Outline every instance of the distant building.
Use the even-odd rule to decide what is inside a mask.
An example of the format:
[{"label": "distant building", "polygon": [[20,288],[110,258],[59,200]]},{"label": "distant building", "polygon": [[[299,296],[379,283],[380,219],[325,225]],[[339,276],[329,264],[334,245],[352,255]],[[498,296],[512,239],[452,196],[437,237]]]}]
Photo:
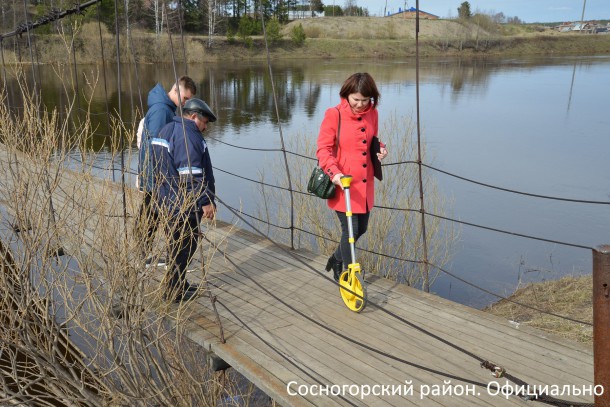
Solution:
[{"label": "distant building", "polygon": [[[388,12],[387,17],[397,18],[396,17],[402,18],[415,19],[417,14],[417,9],[413,7],[403,10],[400,7],[397,13],[392,14]],[[420,19],[430,19],[432,20],[439,19],[439,16],[434,15],[421,10],[419,10],[419,15]]]},{"label": "distant building", "polygon": [[324,17],[326,13],[322,12],[311,11],[304,9],[300,10],[289,10],[288,13],[288,20],[292,20],[309,18]]}]

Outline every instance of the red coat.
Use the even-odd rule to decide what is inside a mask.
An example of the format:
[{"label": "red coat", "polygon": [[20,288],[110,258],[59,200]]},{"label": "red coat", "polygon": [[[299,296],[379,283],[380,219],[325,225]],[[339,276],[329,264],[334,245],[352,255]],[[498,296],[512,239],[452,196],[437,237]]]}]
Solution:
[{"label": "red coat", "polygon": [[[366,110],[357,114],[353,114],[347,99],[341,99],[341,103],[337,107],[341,113],[341,125],[339,146],[335,155],[335,148],[338,118],[337,108],[328,108],[321,125],[318,140],[317,158],[321,167],[331,178],[338,173],[353,176],[350,191],[352,213],[368,213],[374,205],[374,170],[370,155],[370,146],[372,139],[378,132],[378,112],[370,104]],[[346,212],[345,198],[343,190],[337,186],[335,196],[328,200],[328,206],[333,210]]]}]

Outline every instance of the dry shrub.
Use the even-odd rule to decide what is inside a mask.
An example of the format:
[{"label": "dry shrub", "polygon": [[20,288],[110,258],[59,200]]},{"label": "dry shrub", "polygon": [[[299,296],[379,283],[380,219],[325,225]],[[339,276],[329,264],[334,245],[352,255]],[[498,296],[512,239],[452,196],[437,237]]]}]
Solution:
[{"label": "dry shrub", "polygon": [[[419,210],[419,183],[417,166],[411,164],[387,165],[390,161],[395,162],[416,160],[415,128],[410,118],[397,119],[393,117],[381,129],[382,141],[386,143],[390,152],[384,167],[384,178],[382,182],[376,181],[376,206],[398,207],[405,210],[393,210],[374,208],[371,213],[368,231],[357,243],[357,259],[367,271],[410,285],[420,285],[425,279],[425,267],[418,262],[424,259],[421,229],[421,216],[409,210]],[[309,176],[316,160],[289,155],[289,168],[293,190],[306,193],[294,193],[294,225],[297,230],[295,237],[295,246],[305,248],[328,255],[336,249],[340,234],[340,227],[335,213],[326,207],[326,202],[306,192]],[[441,267],[449,261],[457,234],[452,224],[443,224],[438,218],[426,217],[426,225],[429,262]],[[289,192],[262,185],[259,190],[259,201],[258,217],[285,228],[291,224],[291,201]],[[446,216],[452,205],[440,192],[435,180],[425,171],[423,177],[427,212]],[[315,157],[316,141],[315,137],[298,134],[288,143],[287,149],[307,157]],[[281,159],[269,164],[271,177],[264,172],[260,174],[261,180],[270,184],[278,184],[287,189],[286,169]],[[285,243],[290,244],[290,232],[259,222],[259,227],[271,237]],[[438,270],[430,268],[430,283],[437,277]]]},{"label": "dry shrub", "polygon": [[[95,178],[86,145],[93,132],[87,112],[77,120],[71,84],[65,83],[64,88],[71,99],[65,112],[44,108],[25,84],[23,71],[18,66],[13,73],[21,87],[22,103],[16,111],[9,109],[4,93],[0,98],[0,170],[4,175],[0,181],[3,200],[0,221],[4,244],[0,246],[0,307],[0,378],[0,405],[12,401],[29,405],[51,406],[56,399],[67,405],[96,406],[156,405],[203,406],[231,405],[232,396],[243,392],[234,377],[222,378],[208,368],[204,350],[187,338],[187,325],[192,312],[188,305],[171,305],[161,297],[164,292],[163,271],[145,268],[132,223],[139,201],[138,194],[127,191],[124,207],[121,186]],[[118,155],[117,140],[133,127],[113,118],[111,151]],[[212,248],[200,249],[200,254],[204,264],[216,253]],[[97,79],[89,79],[90,88],[79,90],[88,97],[94,93]],[[204,280],[206,270],[202,265],[190,275]],[[157,251],[164,254],[167,248],[162,238]],[[69,158],[76,152],[80,153],[81,163]],[[169,219],[161,220],[161,230]]]},{"label": "dry shrub", "polygon": [[322,30],[319,26],[315,25],[310,25],[312,26],[307,26],[304,30],[307,38],[320,38],[322,34]]}]

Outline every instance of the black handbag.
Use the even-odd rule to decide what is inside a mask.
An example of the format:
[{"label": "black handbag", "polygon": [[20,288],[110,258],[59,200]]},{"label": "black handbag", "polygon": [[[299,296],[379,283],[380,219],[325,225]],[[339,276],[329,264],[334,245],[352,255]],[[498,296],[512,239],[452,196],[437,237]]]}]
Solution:
[{"label": "black handbag", "polygon": [[335,193],[335,186],[332,182],[330,178],[323,170],[320,166],[316,166],[313,170],[308,183],[307,191],[314,194],[320,198],[324,199],[328,199],[333,197]]},{"label": "black handbag", "polygon": [[[330,178],[318,164],[313,170],[310,177],[307,188],[307,191],[314,194],[320,198],[327,199],[334,197],[335,193],[335,186]],[[338,149],[340,135],[341,121],[341,115],[339,110],[337,107],[338,115],[338,125],[336,147]]]}]

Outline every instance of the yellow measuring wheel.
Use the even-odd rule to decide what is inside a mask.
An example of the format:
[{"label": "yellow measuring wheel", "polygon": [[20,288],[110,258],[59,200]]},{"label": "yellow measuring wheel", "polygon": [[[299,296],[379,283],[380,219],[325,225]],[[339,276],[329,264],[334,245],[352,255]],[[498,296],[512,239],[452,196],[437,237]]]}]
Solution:
[{"label": "yellow measuring wheel", "polygon": [[356,262],[355,249],[355,242],[353,230],[351,205],[350,196],[350,187],[352,179],[352,175],[346,175],[341,178],[341,183],[344,189],[346,205],[346,215],[348,223],[349,240],[351,257],[351,262],[348,266],[348,269],[341,274],[339,278],[340,292],[342,298],[346,306],[351,310],[357,312],[361,312],[364,308],[366,304],[366,292],[360,264]]}]

